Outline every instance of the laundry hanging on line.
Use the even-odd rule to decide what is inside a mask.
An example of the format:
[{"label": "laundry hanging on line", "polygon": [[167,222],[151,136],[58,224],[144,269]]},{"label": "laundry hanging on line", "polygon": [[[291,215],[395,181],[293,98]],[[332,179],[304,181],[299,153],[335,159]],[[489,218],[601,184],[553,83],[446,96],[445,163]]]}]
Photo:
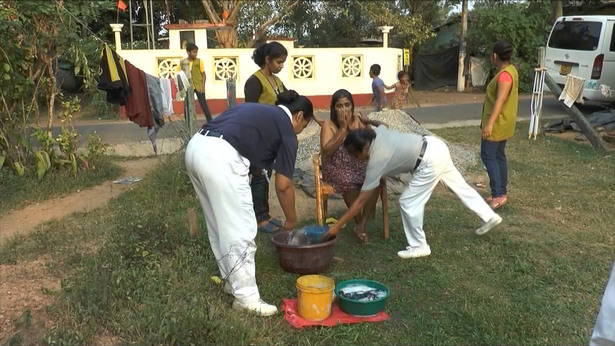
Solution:
[{"label": "laundry hanging on line", "polygon": [[104,45],[100,64],[101,72],[98,89],[107,92],[107,102],[120,105],[120,114],[124,114],[133,122],[140,126],[147,128],[148,137],[152,143],[154,151],[157,155],[156,134],[164,124],[164,115],[172,115],[173,109],[172,104],[175,84],[173,80],[164,78],[159,78],[146,73],[121,57],[107,45]]},{"label": "laundry hanging on line", "polygon": [[107,102],[114,104],[125,105],[129,96],[130,96],[131,90],[129,83],[129,79],[126,72],[125,64],[125,60],[121,57],[106,44],[102,50],[102,55],[100,63],[101,73],[98,85],[98,89],[106,92],[107,96]]}]

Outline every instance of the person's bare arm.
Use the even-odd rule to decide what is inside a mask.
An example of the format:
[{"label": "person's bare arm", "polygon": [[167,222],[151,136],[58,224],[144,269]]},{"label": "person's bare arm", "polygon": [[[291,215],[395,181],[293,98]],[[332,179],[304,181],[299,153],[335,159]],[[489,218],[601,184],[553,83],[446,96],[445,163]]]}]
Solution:
[{"label": "person's bare arm", "polygon": [[494,124],[501,111],[504,104],[508,99],[509,93],[511,89],[512,84],[508,82],[502,82],[498,81],[498,92],[496,101],[491,113],[488,119],[487,124],[484,125],[482,133],[482,138],[487,138],[491,136]]},{"label": "person's bare arm", "polygon": [[340,231],[342,225],[344,225],[350,221],[358,214],[362,211],[364,206],[373,194],[376,189],[372,190],[366,191],[361,191],[356,199],[346,213],[342,216],[340,220],[333,225],[329,230],[327,234],[327,238],[331,238],[337,235]]},{"label": "person's bare arm", "polygon": [[380,107],[382,110],[383,106],[387,105],[387,98],[386,94],[385,89],[382,85],[381,87],[380,85],[379,90],[381,94],[380,101]]},{"label": "person's bare arm", "polygon": [[284,229],[287,230],[293,229],[297,223],[297,218],[295,206],[295,196],[293,187],[292,180],[285,176],[281,174],[275,174],[275,181],[276,193],[285,216],[286,220],[284,225]]},{"label": "person's bare arm", "polygon": [[397,84],[395,84],[388,86],[385,84],[384,83],[384,88],[387,90],[395,89],[396,85]]},{"label": "person's bare arm", "polygon": [[319,118],[315,115],[314,114],[313,118],[316,123],[321,127],[325,124],[326,120],[321,119]]},{"label": "person's bare arm", "polygon": [[341,128],[336,132],[334,133],[332,129],[332,122],[328,120],[324,122],[324,123],[321,129],[321,136],[320,140],[321,152],[321,158],[322,162],[326,162],[337,150],[343,143],[348,133],[348,128],[345,122],[340,123]]}]

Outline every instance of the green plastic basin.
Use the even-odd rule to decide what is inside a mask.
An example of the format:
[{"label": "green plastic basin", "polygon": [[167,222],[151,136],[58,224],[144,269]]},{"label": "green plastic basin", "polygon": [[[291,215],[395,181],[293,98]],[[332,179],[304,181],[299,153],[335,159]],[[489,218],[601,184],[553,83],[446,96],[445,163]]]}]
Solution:
[{"label": "green plastic basin", "polygon": [[[375,315],[384,310],[384,306],[386,301],[390,295],[390,289],[385,285],[376,281],[364,279],[352,279],[354,280],[349,280],[338,283],[335,288],[335,293],[339,299],[340,309],[349,314],[359,316],[368,316]],[[341,296],[339,292],[348,286],[355,284],[360,284],[382,291],[386,292],[385,296],[379,299],[370,301],[363,301],[351,300],[345,297]]]}]

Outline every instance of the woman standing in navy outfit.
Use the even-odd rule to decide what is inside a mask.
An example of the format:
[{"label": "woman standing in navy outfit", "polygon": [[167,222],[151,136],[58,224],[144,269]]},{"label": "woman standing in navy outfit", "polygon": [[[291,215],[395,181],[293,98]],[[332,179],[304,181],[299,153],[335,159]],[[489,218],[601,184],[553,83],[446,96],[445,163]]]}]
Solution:
[{"label": "woman standing in navy outfit", "polygon": [[249,176],[250,167],[261,169],[272,169],[276,171],[275,180],[276,191],[285,216],[284,229],[289,230],[296,226],[295,197],[292,182],[297,152],[297,136],[309,123],[313,117],[313,108],[310,100],[291,90],[278,94],[276,105],[267,105],[256,103],[245,103],[229,109],[207,124],[192,138],[187,147],[185,157],[187,170],[200,202],[205,217],[210,245],[216,258],[221,275],[226,281],[224,291],[235,296],[233,308],[250,310],[262,316],[274,315],[277,311],[276,306],[265,303],[261,298],[256,284],[254,255],[256,250],[254,239],[257,233],[257,220],[255,216]]}]

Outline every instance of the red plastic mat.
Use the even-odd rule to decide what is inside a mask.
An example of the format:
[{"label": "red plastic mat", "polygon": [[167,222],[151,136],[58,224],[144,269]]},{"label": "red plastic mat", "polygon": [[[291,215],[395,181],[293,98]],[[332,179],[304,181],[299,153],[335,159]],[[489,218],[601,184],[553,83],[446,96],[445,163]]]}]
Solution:
[{"label": "red plastic mat", "polygon": [[284,299],[283,305],[285,320],[294,328],[300,329],[311,326],[326,326],[330,327],[335,326],[338,324],[352,324],[366,322],[381,322],[389,319],[390,315],[385,312],[381,312],[373,316],[363,317],[354,316],[346,313],[340,309],[338,302],[334,302],[332,305],[332,312],[329,318],[322,321],[311,321],[301,318],[297,311],[297,299]]}]

